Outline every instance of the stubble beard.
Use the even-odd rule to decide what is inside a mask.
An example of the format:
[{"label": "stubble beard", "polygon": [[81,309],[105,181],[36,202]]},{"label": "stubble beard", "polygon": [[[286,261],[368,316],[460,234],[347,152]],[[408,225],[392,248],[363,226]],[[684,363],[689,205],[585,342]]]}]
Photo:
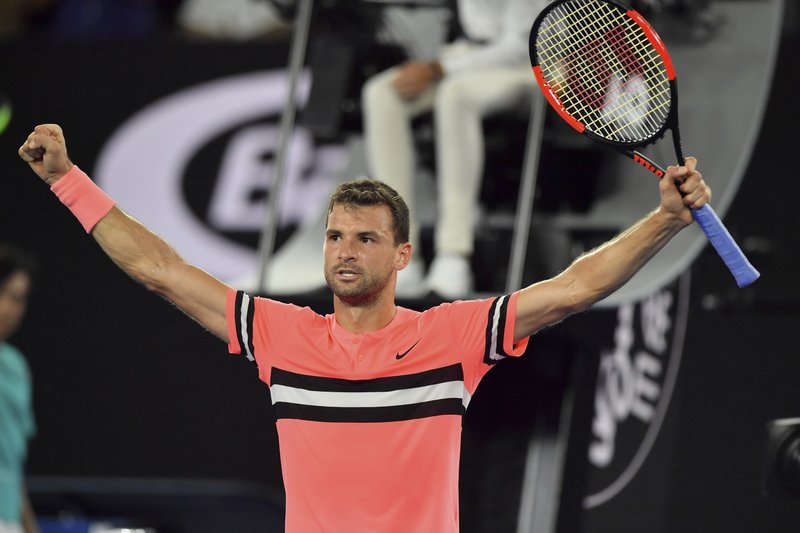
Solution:
[{"label": "stubble beard", "polygon": [[377,299],[391,279],[391,270],[384,275],[377,275],[358,270],[360,278],[356,283],[349,284],[345,284],[338,281],[335,276],[337,271],[342,268],[342,264],[326,270],[325,275],[326,283],[337,298],[350,305],[363,305],[374,302]]}]

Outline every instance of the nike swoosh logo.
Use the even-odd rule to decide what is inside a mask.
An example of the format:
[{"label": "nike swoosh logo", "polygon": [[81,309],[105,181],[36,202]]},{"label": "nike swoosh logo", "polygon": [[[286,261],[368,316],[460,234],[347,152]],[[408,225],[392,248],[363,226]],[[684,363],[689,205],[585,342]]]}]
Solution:
[{"label": "nike swoosh logo", "polygon": [[414,343],[409,349],[402,353],[397,353],[396,355],[396,359],[398,360],[402,359],[406,355],[419,343],[421,339],[420,339]]}]

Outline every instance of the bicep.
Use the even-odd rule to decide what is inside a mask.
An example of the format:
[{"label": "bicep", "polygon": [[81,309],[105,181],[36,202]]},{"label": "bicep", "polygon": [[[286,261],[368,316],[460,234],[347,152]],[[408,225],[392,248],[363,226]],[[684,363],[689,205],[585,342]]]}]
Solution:
[{"label": "bicep", "polygon": [[163,296],[219,338],[227,342],[226,304],[227,286],[206,272],[185,262],[171,246],[135,219],[115,206],[93,229],[92,234],[109,257],[125,272],[151,290]]},{"label": "bicep", "polygon": [[583,309],[579,302],[577,282],[576,278],[562,274],[553,278],[531,285],[520,291],[516,307],[514,340],[517,342],[533,334],[542,329],[558,322],[570,315]]}]

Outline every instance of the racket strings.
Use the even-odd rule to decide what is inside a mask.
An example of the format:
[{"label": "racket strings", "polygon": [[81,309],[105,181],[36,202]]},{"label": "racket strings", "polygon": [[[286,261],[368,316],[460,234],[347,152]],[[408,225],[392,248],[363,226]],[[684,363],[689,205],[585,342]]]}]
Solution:
[{"label": "racket strings", "polygon": [[[653,69],[645,70],[636,56],[629,52],[623,55],[619,51],[626,52],[625,48],[626,44],[619,37],[618,32],[611,30],[605,37],[611,48],[615,49],[613,54],[607,49],[591,50],[589,54],[592,61],[596,66],[599,62],[600,68],[595,67],[597,76],[590,78],[590,86],[581,88],[578,82],[586,76],[579,78],[580,73],[579,69],[570,68],[570,76],[566,79],[557,80],[557,82],[567,82],[577,89],[576,94],[581,97],[570,102],[579,107],[584,107],[584,111],[591,113],[600,106],[600,100],[604,99],[603,89],[608,85],[611,71],[606,65],[607,61],[617,62],[616,70],[647,76]],[[620,93],[620,87],[616,87],[613,101],[617,104],[618,109],[605,109],[613,114],[619,115],[618,111],[631,105]],[[575,63],[575,55],[586,50],[572,46],[567,59],[571,64]],[[585,19],[601,11],[596,7],[592,12],[584,10],[582,18],[573,20],[585,22]],[[609,22],[609,12],[600,13],[605,23]],[[647,106],[647,101],[639,101],[638,107]],[[597,56],[598,52],[605,56],[598,61]],[[624,22],[624,19],[618,18],[612,22]],[[641,110],[633,109],[632,111],[641,115]],[[581,32],[584,39],[589,32]],[[621,89],[626,89],[629,81]],[[618,34],[614,38],[613,33]],[[559,44],[563,44],[563,40]]]},{"label": "racket strings", "polygon": [[587,129],[610,140],[632,142],[644,140],[660,130],[668,115],[671,102],[671,93],[663,60],[640,27],[621,9],[596,0],[576,0],[558,6],[542,21],[536,40],[537,58],[545,80],[569,113],[585,124]]},{"label": "racket strings", "polygon": [[[599,50],[603,55],[598,67],[597,50],[590,51],[590,58],[594,64],[595,76],[589,78],[589,87],[584,85],[586,75],[580,76],[580,69],[570,68],[570,75],[564,81],[570,84],[574,90],[573,98],[567,99],[567,103],[579,108],[584,114],[597,115],[600,107],[604,113],[594,116],[595,121],[600,120],[593,126],[606,136],[614,136],[625,130],[630,130],[632,122],[628,120],[621,120],[625,114],[636,119],[635,123],[646,127],[635,128],[635,132],[627,131],[625,135],[646,136],[649,130],[656,130],[661,124],[653,120],[653,115],[663,106],[651,107],[649,101],[640,97],[632,102],[626,94],[646,93],[646,87],[638,83],[639,91],[626,91],[633,81],[640,81],[653,72],[654,68],[644,69],[636,56],[628,52],[624,55],[619,52],[624,51],[627,44],[619,40],[619,33],[612,39],[608,38],[616,32],[612,30],[604,35],[613,53],[608,48]],[[607,61],[617,62],[616,70],[636,74],[641,77],[635,77],[620,85],[618,80],[615,86],[610,86],[611,70],[606,66]],[[568,59],[571,64],[575,64],[575,55],[579,52],[587,53],[585,47],[577,48],[573,44]],[[584,20],[595,13],[585,12],[580,20]],[[604,22],[609,23],[608,13],[601,13]],[[582,36],[586,41],[586,36],[592,33],[583,31]],[[600,104],[605,97],[608,101]],[[612,22],[621,22],[617,19]]]},{"label": "racket strings", "polygon": [[[635,76],[629,76],[626,81],[614,83],[609,81],[613,74],[595,78],[591,84],[592,94],[575,94],[564,99],[564,103],[580,108],[582,113],[595,119],[593,126],[605,137],[615,137],[627,128],[634,127],[638,137],[646,137],[659,130],[669,109],[670,101],[670,90],[668,84],[652,87],[642,85],[642,81],[652,79],[661,72],[661,68],[651,61],[646,67],[642,67],[640,62],[632,55],[630,60],[620,62],[616,71],[635,72]],[[603,58],[610,63],[615,61],[620,57],[606,51]],[[566,79],[567,83],[575,84],[575,79]],[[614,117],[618,120],[611,121],[609,117]]]}]

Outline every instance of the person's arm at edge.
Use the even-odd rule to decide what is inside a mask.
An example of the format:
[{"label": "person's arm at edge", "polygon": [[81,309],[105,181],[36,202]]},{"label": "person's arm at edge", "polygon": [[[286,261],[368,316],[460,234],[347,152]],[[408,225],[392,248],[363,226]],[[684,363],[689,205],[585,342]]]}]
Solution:
[{"label": "person's arm at edge", "polygon": [[21,518],[21,524],[24,533],[39,533],[40,531],[32,506],[30,502],[26,488],[23,486],[21,489],[21,503],[22,507]]},{"label": "person's arm at edge", "polygon": [[[117,207],[112,207],[109,212],[98,221],[91,230],[92,235],[107,255],[125,272],[150,290],[163,296],[218,337],[227,343],[229,339],[226,317],[227,286],[207,273],[185,262],[171,246],[140,223]],[[19,150],[19,154],[42,180],[52,187],[74,167],[68,157],[63,132],[59,126],[51,124],[37,126]]]},{"label": "person's arm at edge", "polygon": [[[668,168],[660,183],[661,203],[659,207],[633,226],[610,241],[576,259],[566,270],[553,278],[536,283],[521,290],[517,303],[514,338],[516,342],[575,313],[582,312],[620,288],[682,229],[693,221],[690,209],[700,208],[710,200],[711,192],[704,182],[700,173],[695,170],[696,160],[688,157],[685,166]],[[676,183],[680,183],[680,189],[684,196],[679,193]]]}]

